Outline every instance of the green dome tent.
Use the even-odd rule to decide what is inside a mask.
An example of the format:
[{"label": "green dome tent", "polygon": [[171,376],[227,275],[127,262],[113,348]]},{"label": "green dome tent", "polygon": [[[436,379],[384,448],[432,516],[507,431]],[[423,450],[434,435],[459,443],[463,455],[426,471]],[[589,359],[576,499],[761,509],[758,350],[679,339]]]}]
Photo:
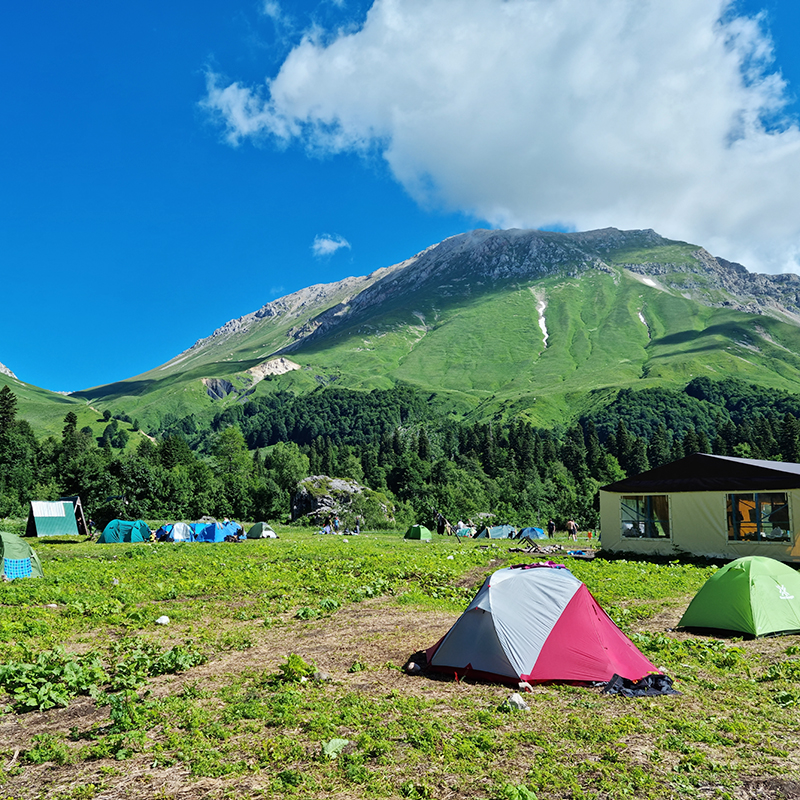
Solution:
[{"label": "green dome tent", "polygon": [[680,621],[678,626],[690,628],[708,628],[742,632],[755,636],[800,631],[800,574],[789,566],[769,557],[749,556],[732,561],[707,580],[694,597]]},{"label": "green dome tent", "polygon": [[274,539],[278,538],[277,535],[270,525],[264,522],[257,522],[248,530],[246,538],[251,539],[269,538]]},{"label": "green dome tent", "polygon": [[418,525],[413,525],[405,532],[404,539],[424,540],[428,541],[432,540],[432,533],[426,526],[417,524]]},{"label": "green dome tent", "polygon": [[8,580],[25,577],[43,577],[43,571],[38,557],[30,545],[18,536],[12,533],[0,531],[0,547],[2,551],[3,576]]},{"label": "green dome tent", "polygon": [[96,542],[101,543],[145,542],[150,540],[152,532],[145,522],[141,520],[133,521],[126,521],[115,519],[108,523],[103,532]]}]

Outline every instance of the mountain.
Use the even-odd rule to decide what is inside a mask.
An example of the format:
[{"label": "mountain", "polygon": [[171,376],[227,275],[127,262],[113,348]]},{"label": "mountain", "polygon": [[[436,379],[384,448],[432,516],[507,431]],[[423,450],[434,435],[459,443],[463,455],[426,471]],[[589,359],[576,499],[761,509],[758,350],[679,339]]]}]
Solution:
[{"label": "mountain", "polygon": [[612,396],[620,387],[683,386],[694,376],[736,377],[766,386],[800,392],[800,278],[796,275],[757,275],[691,244],[664,239],[652,230],[622,231],[611,228],[581,233],[476,230],[447,239],[398,264],[335,283],[307,288],[269,303],[254,312],[231,321],[163,365],[136,377],[73,394],[71,398],[130,415],[155,430],[167,419],[192,414],[201,419],[253,395],[282,389],[297,393],[332,384],[357,389],[388,388],[401,381],[425,391],[458,414],[487,418],[522,413],[540,425],[565,421]]}]

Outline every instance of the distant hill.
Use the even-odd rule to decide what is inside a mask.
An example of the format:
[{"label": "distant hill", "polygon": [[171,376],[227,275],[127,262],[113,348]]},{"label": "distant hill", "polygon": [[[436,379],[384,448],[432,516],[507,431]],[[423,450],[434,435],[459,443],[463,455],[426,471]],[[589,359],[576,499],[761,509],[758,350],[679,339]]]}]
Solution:
[{"label": "distant hill", "polygon": [[712,256],[699,246],[665,239],[651,230],[621,231],[614,228],[581,233],[476,230],[447,239],[398,264],[332,284],[313,286],[269,303],[250,314],[231,321],[163,365],[139,376],[72,394],[63,400],[128,414],[155,431],[168,419],[193,414],[200,420],[256,394],[282,389],[301,394],[330,384],[355,389],[389,388],[401,382],[431,394],[458,414],[485,419],[521,414],[538,424],[564,423],[609,400],[620,388],[679,387],[695,377],[734,377],[764,386],[800,392],[800,278],[796,275],[755,275],[739,265]]}]

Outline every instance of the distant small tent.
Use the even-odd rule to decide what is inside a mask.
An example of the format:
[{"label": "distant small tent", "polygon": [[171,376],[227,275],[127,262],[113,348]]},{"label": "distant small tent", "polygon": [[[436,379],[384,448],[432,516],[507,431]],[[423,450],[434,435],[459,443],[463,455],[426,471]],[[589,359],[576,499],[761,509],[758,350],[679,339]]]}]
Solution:
[{"label": "distant small tent", "polygon": [[800,574],[789,566],[769,557],[751,556],[734,560],[711,576],[696,594],[679,622],[679,626],[689,628],[716,629],[746,633],[756,637],[773,634],[800,631]]},{"label": "distant small tent", "polygon": [[18,536],[12,533],[0,531],[0,550],[2,550],[2,570],[5,580],[12,580],[25,577],[43,577],[43,571],[38,556],[28,543]]},{"label": "distant small tent", "polygon": [[516,533],[516,527],[509,525],[498,525],[500,526],[487,527],[483,528],[477,535],[475,538],[487,538],[496,539],[513,538]]},{"label": "distant small tent", "polygon": [[247,539],[260,539],[264,538],[277,539],[278,537],[276,533],[270,525],[264,522],[256,522],[247,532]]},{"label": "distant small tent", "polygon": [[145,522],[141,520],[133,521],[127,521],[116,519],[109,522],[98,539],[98,543],[132,543],[149,541],[151,537],[152,533],[150,529]]},{"label": "distant small tent", "polygon": [[178,523],[162,525],[155,533],[155,537],[157,541],[168,542],[190,542],[194,541],[194,533],[187,523],[179,522]]},{"label": "distant small tent", "polygon": [[519,531],[516,538],[542,539],[547,538],[545,531],[541,528],[535,527],[526,527]]},{"label": "distant small tent", "polygon": [[58,501],[31,501],[25,534],[27,536],[47,537],[58,536],[76,536],[80,535],[77,523],[74,504],[69,500],[60,500]]},{"label": "distant small tent", "polygon": [[409,527],[404,536],[404,539],[419,540],[423,540],[428,541],[432,540],[432,533],[425,525],[416,524]]}]

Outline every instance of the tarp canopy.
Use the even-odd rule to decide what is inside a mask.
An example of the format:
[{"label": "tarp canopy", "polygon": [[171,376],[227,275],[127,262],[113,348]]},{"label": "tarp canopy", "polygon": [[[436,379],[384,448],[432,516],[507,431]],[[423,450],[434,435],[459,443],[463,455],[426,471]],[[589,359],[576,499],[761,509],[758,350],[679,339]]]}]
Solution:
[{"label": "tarp canopy", "polygon": [[150,529],[143,520],[127,521],[116,519],[108,523],[97,541],[99,543],[123,543],[132,542],[132,543],[149,541],[151,537],[152,533]]},{"label": "tarp canopy", "polygon": [[681,627],[716,629],[746,633],[755,636],[800,631],[800,574],[789,566],[769,557],[749,556],[731,562],[711,576],[695,595],[679,623]]},{"label": "tarp canopy", "polygon": [[417,524],[409,527],[404,536],[405,539],[424,540],[432,540],[432,532],[424,525]]},{"label": "tarp canopy", "polygon": [[38,557],[35,552],[26,541],[13,533],[0,531],[0,548],[2,552],[2,558],[3,574],[8,581],[24,577],[43,577],[43,571]]},{"label": "tarp canopy", "polygon": [[519,531],[516,538],[522,538],[527,537],[531,539],[543,539],[547,538],[545,531],[541,528],[535,527],[526,527]]},{"label": "tarp canopy", "polygon": [[475,538],[490,538],[494,539],[499,538],[513,538],[516,533],[516,527],[509,525],[500,525],[496,526],[483,528],[477,535]]},{"label": "tarp canopy", "polygon": [[26,535],[41,537],[75,535],[80,535],[76,518],[75,507],[71,500],[57,501],[31,501],[29,514],[26,526]]},{"label": "tarp canopy", "polygon": [[489,576],[465,611],[443,638],[427,651],[429,668],[448,673],[511,682],[608,682],[615,674],[633,680],[659,671],[631,642],[600,607],[585,585],[562,565],[535,564],[501,569]]},{"label": "tarp canopy", "polygon": [[270,525],[265,522],[256,522],[247,532],[247,539],[273,538],[277,538],[277,535]]}]

